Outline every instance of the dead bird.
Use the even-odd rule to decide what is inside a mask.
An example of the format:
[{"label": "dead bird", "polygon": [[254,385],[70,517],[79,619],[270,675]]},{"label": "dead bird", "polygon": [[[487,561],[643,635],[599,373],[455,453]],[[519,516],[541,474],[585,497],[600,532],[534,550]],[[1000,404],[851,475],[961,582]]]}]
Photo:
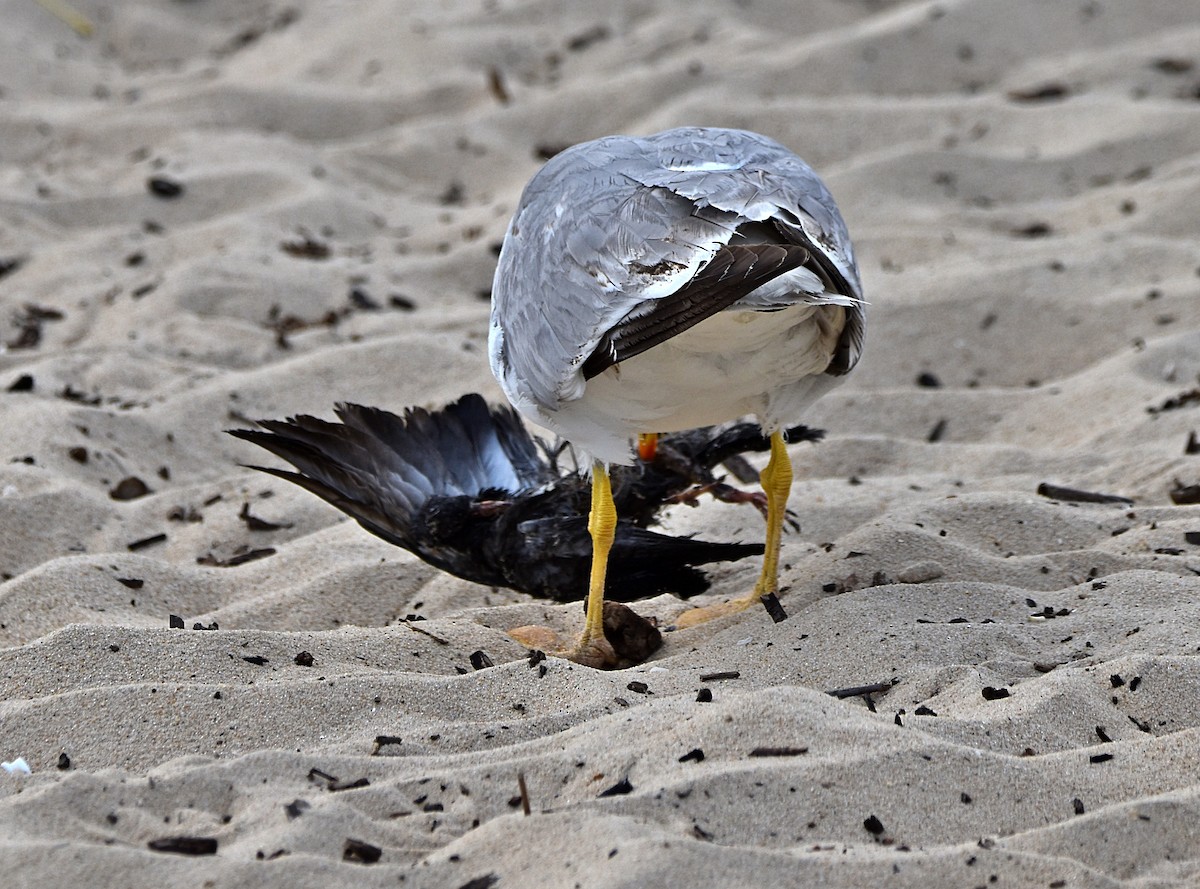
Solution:
[{"label": "dead bird", "polygon": [[[291,464],[297,472],[262,466],[249,466],[304,487],[358,521],[366,530],[461,578],[486,585],[509,587],[536,597],[562,601],[576,601],[590,574],[591,544],[586,517],[591,488],[586,474],[558,467],[565,450],[533,438],[511,408],[489,406],[479,394],[470,393],[440,411],[409,408],[402,417],[382,409],[340,403],[334,410],[341,423],[300,415],[284,420],[258,420],[259,429],[229,430],[229,434],[262,447]],[[692,502],[704,492],[730,502],[750,502],[762,509],[761,495],[742,492],[713,475],[714,467],[748,452],[769,450],[769,442],[756,424],[743,423],[720,429],[709,427],[663,437],[653,460],[614,469],[613,490],[619,516],[605,595],[616,601],[629,601],[669,591],[685,598],[706,591],[709,579],[696,566],[762,554],[761,544],[711,542],[648,530],[668,503]],[[788,430],[789,440],[819,440],[824,433],[801,426]]]}]

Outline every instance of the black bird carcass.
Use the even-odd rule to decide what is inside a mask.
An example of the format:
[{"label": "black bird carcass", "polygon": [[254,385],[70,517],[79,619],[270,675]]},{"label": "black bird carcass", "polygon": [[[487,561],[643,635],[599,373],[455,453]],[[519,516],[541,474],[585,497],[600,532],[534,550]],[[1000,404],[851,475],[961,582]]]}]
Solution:
[{"label": "black bird carcass", "polygon": [[[282,421],[260,420],[260,429],[229,431],[232,435],[257,444],[291,464],[297,472],[262,466],[251,467],[298,484],[357,520],[366,530],[461,578],[559,601],[576,601],[587,588],[591,547],[586,521],[590,494],[587,477],[557,464],[563,452],[532,437],[512,409],[488,406],[481,396],[469,393],[442,410],[408,409],[403,417],[380,409],[351,404],[337,405],[338,423],[301,415]],[[726,501],[758,503],[759,495],[744,493],[723,483],[713,475],[713,468],[746,452],[767,450],[769,443],[755,424],[745,423],[723,429],[705,428],[663,437],[654,460],[616,469],[612,485],[619,518],[610,564],[607,596],[623,602],[668,591],[686,597],[705,591],[710,584],[697,566],[762,554],[761,544],[711,542],[648,530],[665,504],[693,500],[704,491]],[[819,440],[821,431],[798,427],[788,431],[791,440]]]}]

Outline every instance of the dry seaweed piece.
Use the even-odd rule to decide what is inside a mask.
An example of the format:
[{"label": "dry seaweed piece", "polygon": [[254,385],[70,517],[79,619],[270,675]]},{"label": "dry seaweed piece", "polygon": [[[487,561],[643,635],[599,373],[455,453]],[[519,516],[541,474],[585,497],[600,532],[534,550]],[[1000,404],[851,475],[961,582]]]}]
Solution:
[{"label": "dry seaweed piece", "polygon": [[1061,100],[1069,96],[1071,91],[1069,86],[1061,82],[1047,82],[1031,87],[1011,90],[1006,94],[1011,101],[1020,102],[1041,102]]},{"label": "dry seaweed piece", "polygon": [[888,691],[899,682],[898,678],[892,680],[838,689],[827,691],[827,694],[839,699],[843,699],[851,697],[862,696]]},{"label": "dry seaweed piece", "polygon": [[779,623],[787,619],[787,614],[775,593],[768,593],[768,594],[760,596],[760,600],[768,614],[774,623]]},{"label": "dry seaweed piece", "polygon": [[628,778],[624,778],[598,794],[598,798],[607,798],[631,793],[634,789]]},{"label": "dry seaweed piece", "polygon": [[517,777],[520,802],[524,817],[531,815],[531,803],[524,772],[518,772]]},{"label": "dry seaweed piece", "polygon": [[378,862],[382,855],[382,849],[366,842],[349,837],[345,842],[343,849],[343,860],[366,864],[372,864]]},{"label": "dry seaweed piece", "polygon": [[1175,75],[1184,74],[1193,70],[1194,64],[1190,59],[1179,57],[1160,57],[1155,59],[1151,63],[1151,67],[1160,72],[1166,74]]},{"label": "dry seaweed piece", "polygon": [[86,406],[98,406],[102,403],[103,399],[101,395],[96,393],[90,395],[80,390],[75,389],[72,385],[68,383],[57,393],[60,398]]},{"label": "dry seaweed piece", "polygon": [[327,789],[332,792],[336,792],[360,788],[370,786],[370,780],[364,776],[354,780],[338,781],[332,782],[328,785]]},{"label": "dry seaweed piece", "polygon": [[1133,505],[1135,500],[1117,495],[1086,491],[1058,485],[1051,483],[1043,482],[1038,485],[1037,493],[1041,496],[1065,502],[1112,503],[1127,505]]},{"label": "dry seaweed piece", "polygon": [[1175,486],[1169,493],[1170,498],[1175,505],[1189,505],[1200,504],[1200,484],[1184,485],[1176,480]]},{"label": "dry seaweed piece", "polygon": [[403,743],[402,737],[389,735],[377,735],[374,740],[374,747],[371,755],[378,755],[383,746],[399,745]]},{"label": "dry seaweed piece", "polygon": [[483,650],[475,650],[469,656],[469,660],[473,669],[477,671],[489,668],[495,665],[493,660]]},{"label": "dry seaweed piece", "polygon": [[26,263],[26,257],[8,257],[0,258],[0,279],[20,269]]},{"label": "dry seaweed piece", "polygon": [[492,889],[499,881],[499,876],[493,872],[472,879],[461,885],[458,889]]},{"label": "dry seaweed piece", "polygon": [[359,286],[351,287],[349,294],[349,301],[352,309],[367,311],[378,311],[383,307],[363,288]]},{"label": "dry seaweed piece", "polygon": [[226,559],[220,559],[211,552],[196,558],[197,564],[213,567],[227,568],[236,567],[243,564],[271,556],[276,554],[277,550],[271,547],[255,549],[248,549],[242,546],[236,554]]},{"label": "dry seaweed piece", "polygon": [[678,758],[678,762],[682,763],[689,762],[702,762],[705,758],[705,754],[701,748],[694,748]]},{"label": "dry seaweed piece", "polygon": [[1184,391],[1163,401],[1160,405],[1146,407],[1147,413],[1153,415],[1194,405],[1200,404],[1200,386]]},{"label": "dry seaweed piece", "polygon": [[259,532],[267,532],[292,528],[293,523],[276,523],[265,520],[251,514],[249,510],[249,502],[244,502],[241,510],[239,513],[239,517],[246,525],[250,531]]},{"label": "dry seaweed piece", "polygon": [[790,757],[803,755],[809,753],[809,748],[806,746],[801,747],[781,746],[759,746],[751,750],[747,756],[752,757],[760,758],[767,757]]},{"label": "dry seaweed piece", "polygon": [[329,258],[332,252],[328,244],[316,240],[305,233],[296,239],[280,243],[280,249],[292,257],[313,260],[324,260]]},{"label": "dry seaweed piece", "polygon": [[123,479],[114,486],[108,493],[111,498],[118,501],[130,501],[153,493],[152,489],[141,479],[135,476],[131,476]]},{"label": "dry seaweed piece", "polygon": [[311,804],[301,798],[297,798],[283,807],[288,820],[293,820],[301,816],[307,809],[311,808]]},{"label": "dry seaweed piece", "polygon": [[566,47],[569,51],[576,52],[584,50],[590,47],[594,44],[608,39],[611,35],[610,29],[605,24],[597,24],[567,39]]},{"label": "dry seaweed piece", "polygon": [[1011,692],[1008,688],[998,687],[986,686],[982,688],[981,693],[984,699],[989,701],[1000,700],[1011,696]]},{"label": "dry seaweed piece", "polygon": [[40,344],[42,336],[42,326],[46,321],[61,321],[65,316],[61,310],[55,308],[39,306],[35,304],[26,303],[21,310],[13,314],[13,325],[18,328],[17,336],[7,343],[8,349],[24,349],[33,348]]},{"label": "dry seaweed piece", "polygon": [[147,846],[153,851],[195,856],[212,855],[216,854],[218,847],[218,840],[213,837],[178,836],[161,838],[148,841]]},{"label": "dry seaweed piece", "polygon": [[172,199],[182,196],[185,191],[185,186],[176,180],[160,175],[149,177],[146,183],[148,191],[157,198]]},{"label": "dry seaweed piece", "polygon": [[719,672],[700,674],[699,681],[704,682],[730,680],[740,679],[740,671],[721,671]]},{"label": "dry seaweed piece", "polygon": [[1010,230],[1010,234],[1016,237],[1031,238],[1036,238],[1045,237],[1053,233],[1053,228],[1049,223],[1042,221],[1035,221],[1022,226],[1015,227]]}]

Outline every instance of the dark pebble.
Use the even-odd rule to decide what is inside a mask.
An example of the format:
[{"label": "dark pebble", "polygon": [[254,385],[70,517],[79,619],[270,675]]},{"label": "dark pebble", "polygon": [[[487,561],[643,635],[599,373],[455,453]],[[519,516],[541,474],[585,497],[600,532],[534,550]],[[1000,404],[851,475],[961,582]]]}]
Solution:
[{"label": "dark pebble", "polygon": [[382,849],[366,842],[350,838],[346,840],[343,850],[343,860],[366,864],[372,864],[378,862],[382,855]]},{"label": "dark pebble", "polygon": [[305,810],[309,809],[311,806],[307,801],[297,798],[284,806],[285,813],[289,821],[301,816]]},{"label": "dark pebble", "polygon": [[598,798],[603,798],[629,794],[634,790],[633,786],[627,778],[620,781],[598,794]]},{"label": "dark pebble", "polygon": [[130,476],[123,479],[108,492],[111,498],[118,501],[129,501],[151,494],[152,490],[139,478]]},{"label": "dark pebble", "polygon": [[147,845],[153,851],[195,856],[212,855],[216,854],[218,847],[218,842],[216,838],[208,837],[183,837],[167,837],[149,841]]},{"label": "dark pebble", "polygon": [[167,199],[178,198],[184,194],[185,188],[183,184],[169,178],[161,176],[155,176],[147,179],[147,187],[151,194],[157,197]]}]

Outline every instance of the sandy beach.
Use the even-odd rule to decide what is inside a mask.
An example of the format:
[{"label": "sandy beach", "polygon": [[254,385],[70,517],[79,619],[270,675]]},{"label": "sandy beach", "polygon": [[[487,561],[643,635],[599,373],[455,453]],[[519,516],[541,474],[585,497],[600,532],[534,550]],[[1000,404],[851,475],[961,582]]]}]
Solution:
[{"label": "sandy beach", "polygon": [[[1184,887],[1200,882],[1200,30],[1195,0],[740,2],[574,4],[558,0],[447,2],[76,2],[94,29],[85,37],[32,0],[6,3],[0,59],[0,761],[0,846],[6,887],[759,887]],[[437,408],[470,391],[503,400],[486,361],[488,302],[498,246],[524,183],[554,151],[608,133],[643,134],[687,124],[752,128],[793,148],[829,183],[854,238],[870,310],[863,362],[805,417],[827,440],[793,446],[795,531],[784,538],[784,623],[758,609],[664,636],[664,647],[645,664],[612,673],[530,656],[505,630],[532,623],[576,629],[581,608],[461,581],[374,537],[308,492],[242,466],[274,459],[224,431],[299,413],[331,418],[335,402]],[[708,501],[667,511],[662,529],[717,540],[760,541],[764,524],[754,508]],[[708,603],[743,594],[755,582],[757,559],[712,568]],[[687,604],[665,594],[634,606],[668,629]]]}]

